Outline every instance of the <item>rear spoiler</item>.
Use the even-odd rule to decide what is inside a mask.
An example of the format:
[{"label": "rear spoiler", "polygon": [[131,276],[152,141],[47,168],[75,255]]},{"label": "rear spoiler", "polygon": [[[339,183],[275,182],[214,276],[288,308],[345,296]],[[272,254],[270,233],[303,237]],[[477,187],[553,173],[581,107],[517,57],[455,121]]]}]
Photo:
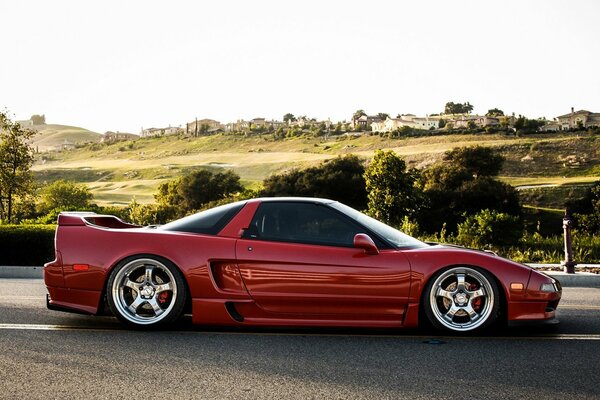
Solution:
[{"label": "rear spoiler", "polygon": [[139,225],[131,224],[122,221],[121,219],[111,215],[102,215],[91,212],[61,212],[58,217],[58,226],[83,226],[90,225],[107,228],[117,229],[138,228],[143,227]]}]

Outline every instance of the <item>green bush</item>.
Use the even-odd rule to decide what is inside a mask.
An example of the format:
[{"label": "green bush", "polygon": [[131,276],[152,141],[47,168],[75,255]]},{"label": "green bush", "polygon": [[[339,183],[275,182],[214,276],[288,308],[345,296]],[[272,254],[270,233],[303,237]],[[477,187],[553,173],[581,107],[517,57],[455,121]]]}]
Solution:
[{"label": "green bush", "polygon": [[40,266],[49,261],[54,260],[54,245],[55,225],[0,225],[0,265],[17,265]]},{"label": "green bush", "polygon": [[495,248],[503,246],[508,246],[515,243],[518,243],[523,234],[523,225],[519,218],[508,214],[486,209],[476,214],[468,216],[463,223],[458,224],[458,233],[457,238],[460,244],[471,247],[484,247]]}]

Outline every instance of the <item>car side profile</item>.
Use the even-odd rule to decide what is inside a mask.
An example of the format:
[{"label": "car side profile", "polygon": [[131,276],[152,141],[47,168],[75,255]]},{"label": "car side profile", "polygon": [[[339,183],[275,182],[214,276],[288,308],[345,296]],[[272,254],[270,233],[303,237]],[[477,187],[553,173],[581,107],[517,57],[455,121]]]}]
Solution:
[{"label": "car side profile", "polygon": [[55,239],[56,259],[44,266],[44,278],[49,294],[47,304],[50,309],[100,315],[107,306],[118,319],[131,327],[148,328],[168,325],[184,314],[190,314],[193,324],[228,326],[294,326],[412,328],[423,322],[448,333],[482,330],[498,322],[546,322],[554,320],[561,293],[560,283],[545,274],[487,252],[422,242],[338,202],[312,198],[263,198],[236,202],[204,211],[161,226],[142,227],[128,224],[115,217],[90,213],[60,213]]}]

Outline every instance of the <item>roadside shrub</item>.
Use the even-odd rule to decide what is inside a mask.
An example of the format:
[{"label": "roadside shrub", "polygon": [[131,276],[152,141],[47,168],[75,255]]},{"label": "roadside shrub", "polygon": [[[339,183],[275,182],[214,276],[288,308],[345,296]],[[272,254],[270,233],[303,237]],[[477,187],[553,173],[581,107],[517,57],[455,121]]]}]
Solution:
[{"label": "roadside shrub", "polygon": [[518,243],[523,234],[523,225],[519,218],[508,214],[486,209],[476,214],[468,216],[463,223],[458,224],[458,232],[457,239],[461,244],[471,247],[500,247]]},{"label": "roadside shrub", "polygon": [[16,265],[39,266],[54,259],[54,245],[55,225],[0,225],[0,265]]}]

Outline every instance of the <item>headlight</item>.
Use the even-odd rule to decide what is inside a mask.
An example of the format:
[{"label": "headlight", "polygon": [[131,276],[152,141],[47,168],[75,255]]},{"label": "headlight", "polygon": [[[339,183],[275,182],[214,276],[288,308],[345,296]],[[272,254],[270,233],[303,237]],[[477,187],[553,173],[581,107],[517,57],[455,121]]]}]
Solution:
[{"label": "headlight", "polygon": [[552,282],[548,283],[543,283],[540,288],[540,291],[547,292],[558,292],[559,290],[557,285],[555,281],[553,280]]}]

